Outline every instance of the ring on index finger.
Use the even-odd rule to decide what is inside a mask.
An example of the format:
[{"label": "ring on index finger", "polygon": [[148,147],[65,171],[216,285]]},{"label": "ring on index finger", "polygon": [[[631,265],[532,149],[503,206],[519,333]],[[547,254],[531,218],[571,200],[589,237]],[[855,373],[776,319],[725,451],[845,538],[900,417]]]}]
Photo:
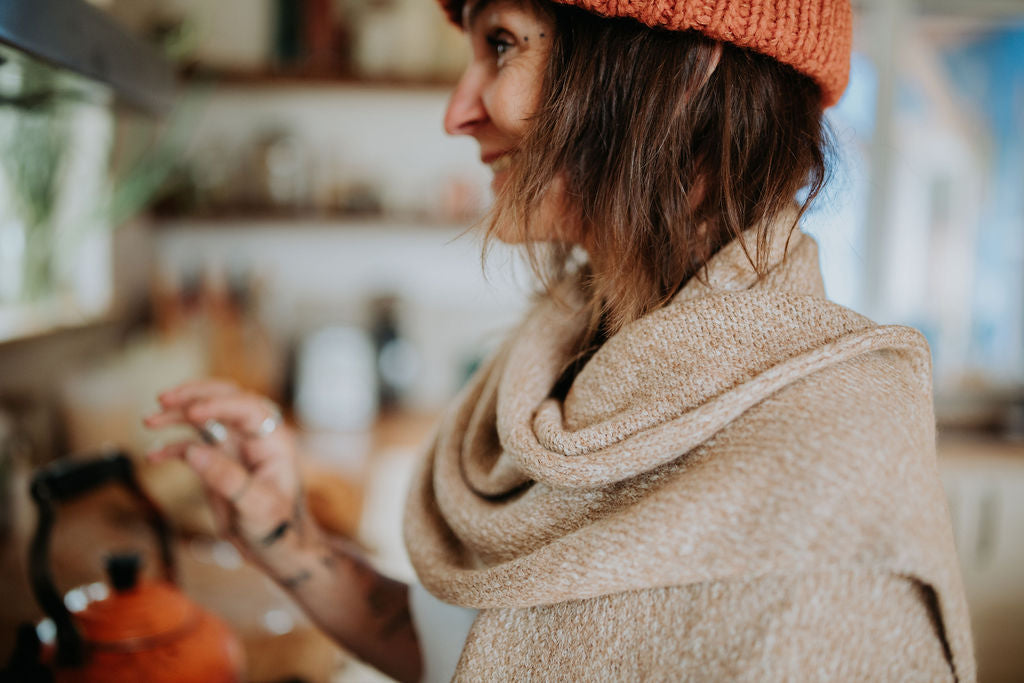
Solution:
[{"label": "ring on index finger", "polygon": [[223,444],[227,441],[229,434],[227,427],[220,421],[213,419],[208,419],[200,426],[197,429],[203,441],[209,445],[216,446]]}]

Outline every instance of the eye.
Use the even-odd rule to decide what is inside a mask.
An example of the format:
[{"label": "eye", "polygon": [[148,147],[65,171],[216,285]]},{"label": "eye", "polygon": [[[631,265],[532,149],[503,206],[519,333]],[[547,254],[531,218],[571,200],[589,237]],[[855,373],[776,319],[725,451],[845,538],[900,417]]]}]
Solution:
[{"label": "eye", "polygon": [[507,30],[501,29],[486,36],[486,42],[500,61],[515,44]]}]

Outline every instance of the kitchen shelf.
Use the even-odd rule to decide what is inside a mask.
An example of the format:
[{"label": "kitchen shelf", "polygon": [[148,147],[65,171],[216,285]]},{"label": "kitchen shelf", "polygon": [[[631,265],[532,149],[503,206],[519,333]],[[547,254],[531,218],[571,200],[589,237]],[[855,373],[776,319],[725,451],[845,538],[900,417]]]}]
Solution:
[{"label": "kitchen shelf", "polygon": [[70,331],[107,326],[119,323],[117,317],[110,312],[101,313],[87,312],[57,300],[23,304],[8,304],[0,305],[0,345],[34,339]]},{"label": "kitchen shelf", "polygon": [[296,226],[341,230],[370,228],[383,230],[415,228],[440,231],[466,229],[475,224],[481,217],[468,217],[460,219],[450,219],[412,214],[327,214],[310,212],[306,213],[241,213],[203,214],[154,217],[152,224],[155,229],[165,231],[218,228],[227,229],[240,228],[276,229],[281,227]]},{"label": "kitchen shelf", "polygon": [[214,71],[200,70],[183,74],[181,78],[183,84],[195,86],[211,86],[264,89],[313,88],[354,88],[376,90],[404,90],[447,91],[454,87],[456,80],[441,78],[422,79],[402,78],[366,78],[347,73],[301,72],[275,71]]}]

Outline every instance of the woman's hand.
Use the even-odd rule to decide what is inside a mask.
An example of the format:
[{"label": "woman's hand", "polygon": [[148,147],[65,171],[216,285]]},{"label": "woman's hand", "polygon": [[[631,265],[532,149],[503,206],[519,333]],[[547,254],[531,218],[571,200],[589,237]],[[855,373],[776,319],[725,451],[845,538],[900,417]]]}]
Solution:
[{"label": "woman's hand", "polygon": [[176,458],[188,463],[201,479],[220,534],[231,542],[244,554],[279,580],[286,582],[291,572],[289,560],[297,546],[311,544],[316,534],[315,525],[307,520],[298,471],[294,435],[281,421],[277,407],[264,397],[243,391],[229,381],[203,380],[180,385],[159,395],[160,411],[144,420],[147,427],[155,428],[184,424],[193,426],[204,438],[205,443],[195,439],[174,443],[148,454],[152,462]]},{"label": "woman's hand", "polygon": [[248,393],[228,382],[205,380],[181,385],[158,396],[161,410],[143,421],[151,429],[182,424],[192,425],[209,444],[194,439],[175,443],[149,454],[150,460],[182,459],[200,476],[221,534],[291,593],[320,627],[351,652],[402,682],[420,680],[422,669],[418,637],[411,621],[407,585],[379,574],[357,554],[330,544],[306,512],[298,471],[294,435],[281,423],[277,408],[263,397]]}]

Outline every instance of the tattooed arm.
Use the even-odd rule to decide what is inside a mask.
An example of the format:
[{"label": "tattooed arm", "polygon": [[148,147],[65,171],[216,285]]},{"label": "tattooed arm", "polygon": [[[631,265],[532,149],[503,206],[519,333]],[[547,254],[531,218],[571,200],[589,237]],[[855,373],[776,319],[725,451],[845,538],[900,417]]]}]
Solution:
[{"label": "tattooed arm", "polygon": [[307,613],[323,630],[356,656],[392,677],[402,681],[415,681],[421,678],[421,655],[409,608],[409,589],[407,585],[379,574],[353,550],[345,546],[329,543],[321,534],[293,533],[289,532],[274,543],[281,546],[270,553],[278,558],[277,567],[267,566],[268,573],[302,605]]}]

